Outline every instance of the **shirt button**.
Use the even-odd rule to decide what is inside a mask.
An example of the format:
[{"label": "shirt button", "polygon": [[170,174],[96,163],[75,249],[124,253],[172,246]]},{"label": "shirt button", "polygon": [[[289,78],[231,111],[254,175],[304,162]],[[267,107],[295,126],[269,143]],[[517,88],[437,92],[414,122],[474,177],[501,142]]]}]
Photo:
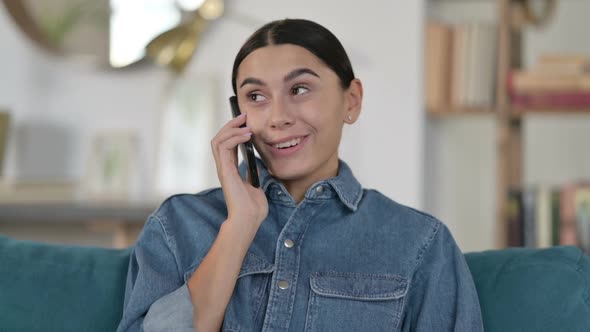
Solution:
[{"label": "shirt button", "polygon": [[288,239],[287,238],[284,242],[284,246],[288,248],[292,248],[294,246],[294,242],[292,240]]},{"label": "shirt button", "polygon": [[283,290],[288,288],[289,286],[288,282],[284,280],[282,280],[278,282],[278,287]]},{"label": "shirt button", "polygon": [[284,193],[281,191],[277,191],[277,195],[281,195]]},{"label": "shirt button", "polygon": [[322,193],[324,189],[323,186],[319,186],[315,189],[318,194]]}]

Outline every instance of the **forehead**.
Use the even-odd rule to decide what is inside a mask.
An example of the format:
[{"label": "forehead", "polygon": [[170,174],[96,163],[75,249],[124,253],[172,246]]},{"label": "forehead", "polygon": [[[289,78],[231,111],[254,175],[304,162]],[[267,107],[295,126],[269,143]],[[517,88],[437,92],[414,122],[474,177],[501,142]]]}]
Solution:
[{"label": "forehead", "polygon": [[305,67],[319,71],[327,70],[329,68],[315,55],[303,47],[290,44],[284,44],[280,45],[270,45],[257,49],[251,53],[243,60],[238,69],[237,79],[253,76],[257,77],[273,75],[282,75],[290,71],[295,68]]}]

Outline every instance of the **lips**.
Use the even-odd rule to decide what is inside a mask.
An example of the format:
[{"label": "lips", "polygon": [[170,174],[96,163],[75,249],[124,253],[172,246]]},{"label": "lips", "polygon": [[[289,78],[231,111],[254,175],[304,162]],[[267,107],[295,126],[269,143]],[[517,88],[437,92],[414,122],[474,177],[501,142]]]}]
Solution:
[{"label": "lips", "polygon": [[295,138],[288,141],[280,143],[274,144],[273,147],[281,149],[286,148],[292,147],[297,145],[301,142],[301,138]]},{"label": "lips", "polygon": [[308,136],[306,135],[292,135],[290,136],[289,136],[281,138],[275,140],[271,140],[265,141],[265,143],[271,146],[274,146],[278,144],[284,144],[290,142],[294,140],[300,139],[301,140]]},{"label": "lips", "polygon": [[291,136],[282,139],[266,143],[270,148],[271,153],[276,156],[288,156],[293,154],[300,150],[304,146],[307,141],[308,136]]}]

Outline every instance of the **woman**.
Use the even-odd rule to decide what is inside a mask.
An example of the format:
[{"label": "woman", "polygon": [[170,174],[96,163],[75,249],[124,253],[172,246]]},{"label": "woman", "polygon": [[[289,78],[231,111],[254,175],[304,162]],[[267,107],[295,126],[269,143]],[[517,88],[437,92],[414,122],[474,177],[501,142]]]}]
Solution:
[{"label": "woman", "polygon": [[[343,125],[353,123],[359,118],[363,95],[362,83],[354,76],[350,62],[340,42],[327,29],[311,21],[287,19],[269,23],[254,33],[239,51],[233,67],[232,82],[243,115],[228,122],[211,142],[221,187],[192,195],[179,195],[169,198],[148,220],[131,257],[123,318],[118,330],[180,330],[223,331],[483,331],[477,294],[465,260],[446,226],[431,216],[396,203],[376,191],[362,188],[347,165],[337,157]],[[258,162],[262,187],[256,188],[244,181],[245,167],[238,169],[236,147],[251,139],[263,160]]]}]

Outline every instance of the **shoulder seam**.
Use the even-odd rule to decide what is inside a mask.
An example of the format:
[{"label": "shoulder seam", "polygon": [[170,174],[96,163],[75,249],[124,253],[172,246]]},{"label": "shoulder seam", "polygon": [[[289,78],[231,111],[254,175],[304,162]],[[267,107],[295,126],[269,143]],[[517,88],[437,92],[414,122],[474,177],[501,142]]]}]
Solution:
[{"label": "shoulder seam", "polygon": [[173,249],[172,248],[171,242],[165,225],[161,218],[157,214],[153,214],[149,217],[156,220],[162,229],[163,231],[165,241],[168,248],[174,258],[177,268],[177,273],[178,271],[180,277],[183,278],[182,272],[180,270],[179,260],[177,255]]},{"label": "shoulder seam", "polygon": [[373,192],[378,195],[385,199],[389,200],[391,203],[408,209],[429,219],[436,223],[442,222],[435,217],[425,212],[419,210],[407,205],[402,204],[392,199],[379,191],[375,189],[371,189],[363,188],[363,190],[369,192]]},{"label": "shoulder seam", "polygon": [[216,187],[212,188],[206,189],[196,193],[180,193],[172,195],[166,198],[154,212],[154,214],[159,214],[161,210],[166,204],[167,203],[174,198],[181,196],[191,196],[195,198],[199,198],[203,197],[212,192],[217,191],[222,189],[219,187]]},{"label": "shoulder seam", "polygon": [[442,224],[443,223],[436,219],[431,217],[435,222],[434,226],[427,240],[423,245],[418,253],[415,266],[412,273],[416,272],[419,267],[421,263],[425,253],[430,247]]},{"label": "shoulder seam", "polygon": [[439,220],[433,216],[429,214],[406,205],[401,204],[393,200],[379,191],[375,189],[370,189],[364,188],[364,190],[372,192],[388,200],[393,204],[406,208],[421,216],[426,218],[432,222],[433,226],[431,231],[427,239],[422,246],[418,252],[416,259],[416,263],[413,269],[412,273],[416,272],[420,265],[423,259],[424,255],[431,245],[435,237],[438,233],[443,223]]}]

